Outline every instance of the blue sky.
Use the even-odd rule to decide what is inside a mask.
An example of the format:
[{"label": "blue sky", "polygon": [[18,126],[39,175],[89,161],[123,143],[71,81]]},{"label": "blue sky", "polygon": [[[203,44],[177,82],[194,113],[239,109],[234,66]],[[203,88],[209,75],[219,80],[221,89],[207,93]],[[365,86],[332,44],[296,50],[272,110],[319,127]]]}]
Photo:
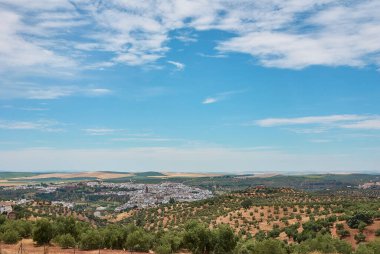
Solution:
[{"label": "blue sky", "polygon": [[0,14],[2,21],[0,28],[0,170],[44,171],[65,170],[108,170],[139,171],[143,170],[217,172],[337,172],[380,171],[380,28],[379,1],[353,1],[347,2],[327,0],[253,1],[180,0],[172,1],[78,1],[56,0],[46,1],[0,0]]}]

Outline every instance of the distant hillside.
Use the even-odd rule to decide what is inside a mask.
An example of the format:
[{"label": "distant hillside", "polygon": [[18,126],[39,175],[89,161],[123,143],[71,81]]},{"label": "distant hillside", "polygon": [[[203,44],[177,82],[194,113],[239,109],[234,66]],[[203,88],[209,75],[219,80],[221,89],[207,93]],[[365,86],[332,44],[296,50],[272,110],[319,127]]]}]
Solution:
[{"label": "distant hillside", "polygon": [[0,179],[7,179],[19,177],[28,177],[37,175],[40,173],[23,172],[1,172],[0,170]]},{"label": "distant hillside", "polygon": [[149,177],[154,176],[164,176],[166,175],[159,172],[153,171],[146,171],[148,172],[144,172],[134,173],[135,176]]}]

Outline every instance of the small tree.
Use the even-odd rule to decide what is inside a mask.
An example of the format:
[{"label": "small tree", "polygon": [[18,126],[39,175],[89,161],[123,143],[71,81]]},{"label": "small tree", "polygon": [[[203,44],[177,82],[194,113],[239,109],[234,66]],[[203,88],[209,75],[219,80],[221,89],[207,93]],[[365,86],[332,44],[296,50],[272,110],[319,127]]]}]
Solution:
[{"label": "small tree", "polygon": [[75,247],[75,240],[73,236],[69,234],[66,234],[59,236],[57,240],[58,245],[64,249],[71,248]]},{"label": "small tree", "polygon": [[245,209],[247,209],[252,206],[253,203],[251,199],[246,199],[241,202],[241,206]]},{"label": "small tree", "polygon": [[358,225],[358,228],[359,232],[363,232],[365,228],[367,225],[365,222],[361,221],[360,221]]},{"label": "small tree", "polygon": [[98,231],[94,230],[89,230],[81,235],[80,240],[80,248],[86,250],[90,250],[97,249],[101,247],[102,247],[102,240],[100,235]]},{"label": "small tree", "polygon": [[152,240],[149,234],[144,231],[145,230],[139,229],[129,234],[126,241],[126,247],[130,250],[135,251],[139,251],[146,252],[150,250]]},{"label": "small tree", "polygon": [[12,229],[10,230],[8,230],[3,234],[2,239],[6,244],[13,244],[17,243],[20,239],[20,237],[17,231]]},{"label": "small tree", "polygon": [[53,235],[53,230],[52,226],[49,221],[45,219],[40,219],[42,220],[38,220],[33,231],[33,239],[38,245],[42,245],[50,243],[51,240]]},{"label": "small tree", "polygon": [[366,240],[366,236],[362,233],[361,232],[357,234],[354,236],[354,240],[355,239],[357,243],[364,242]]}]

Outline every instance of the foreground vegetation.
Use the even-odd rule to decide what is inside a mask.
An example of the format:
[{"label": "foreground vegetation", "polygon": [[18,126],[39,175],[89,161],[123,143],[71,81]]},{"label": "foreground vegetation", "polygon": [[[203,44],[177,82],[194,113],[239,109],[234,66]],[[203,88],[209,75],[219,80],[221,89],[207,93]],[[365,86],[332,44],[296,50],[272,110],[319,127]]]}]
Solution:
[{"label": "foreground vegetation", "polygon": [[71,216],[60,217],[59,213],[48,210],[35,214],[25,207],[16,207],[17,220],[9,220],[4,216],[0,216],[0,239],[6,244],[15,244],[23,238],[32,238],[37,245],[57,245],[63,248],[79,248],[83,250],[106,249],[115,249],[146,252],[153,249],[157,254],[174,253],[181,250],[197,254],[209,253],[264,254],[304,254],[316,251],[323,253],[362,254],[380,254],[380,202],[378,193],[371,190],[366,191],[348,190],[328,194],[301,192],[288,188],[254,188],[218,196],[207,200],[189,203],[173,202],[153,208],[128,211],[127,216],[120,220],[113,218],[102,218],[97,223],[82,221]]},{"label": "foreground vegetation", "polygon": [[309,225],[308,232],[297,244],[287,244],[283,241],[275,239],[271,236],[260,233],[253,237],[243,237],[236,235],[231,227],[227,225],[220,225],[212,229],[200,222],[190,221],[184,227],[169,231],[150,232],[133,224],[123,225],[110,225],[98,228],[94,227],[87,223],[77,221],[69,217],[59,217],[53,220],[42,219],[32,222],[23,219],[17,220],[8,220],[1,216],[1,224],[0,228],[2,241],[7,244],[15,244],[22,238],[32,237],[36,244],[43,245],[54,243],[64,248],[72,248],[77,246],[83,250],[102,249],[127,249],[131,251],[138,251],[147,252],[152,249],[159,254],[172,253],[184,248],[196,254],[207,253],[223,254],[230,253],[243,254],[247,253],[264,254],[285,254],[289,253],[300,254],[318,251],[322,253],[363,254],[380,254],[380,240],[373,241],[365,244],[361,244],[354,252],[349,242],[332,237],[324,230],[318,230],[320,223],[316,221]]}]

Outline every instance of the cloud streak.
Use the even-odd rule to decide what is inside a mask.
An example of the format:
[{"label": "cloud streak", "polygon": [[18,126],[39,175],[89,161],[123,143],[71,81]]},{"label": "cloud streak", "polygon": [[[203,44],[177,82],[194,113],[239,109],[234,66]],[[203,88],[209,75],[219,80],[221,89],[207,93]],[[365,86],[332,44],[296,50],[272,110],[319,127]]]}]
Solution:
[{"label": "cloud streak", "polygon": [[229,91],[216,94],[216,95],[205,98],[202,102],[202,104],[211,104],[219,102],[227,99],[234,95],[239,94],[245,92],[245,90],[237,90],[233,91]]},{"label": "cloud streak", "polygon": [[293,118],[271,118],[263,119],[255,121],[255,125],[262,127],[292,126],[316,126],[316,128],[312,128],[316,131],[307,131],[311,129],[296,129],[295,131],[299,133],[320,133],[332,128],[336,128],[358,130],[380,130],[380,115],[364,115],[346,114],[344,115],[313,116]]},{"label": "cloud streak", "polygon": [[43,119],[35,121],[14,121],[4,120],[0,119],[0,129],[7,130],[19,130],[23,131],[28,130],[35,130],[47,132],[59,132],[64,130],[58,126],[62,125],[62,124],[56,121],[50,120],[45,120]]},{"label": "cloud streak", "polygon": [[173,61],[167,61],[168,63],[175,66],[177,70],[181,71],[184,70],[185,66],[185,64],[179,62]]},{"label": "cloud streak", "polygon": [[106,88],[87,86],[63,85],[45,85],[33,83],[23,82],[7,82],[0,84],[0,99],[15,99],[19,98],[35,100],[48,100],[59,99],[64,97],[73,96],[84,96],[93,97],[104,96],[112,94],[112,90]]}]

